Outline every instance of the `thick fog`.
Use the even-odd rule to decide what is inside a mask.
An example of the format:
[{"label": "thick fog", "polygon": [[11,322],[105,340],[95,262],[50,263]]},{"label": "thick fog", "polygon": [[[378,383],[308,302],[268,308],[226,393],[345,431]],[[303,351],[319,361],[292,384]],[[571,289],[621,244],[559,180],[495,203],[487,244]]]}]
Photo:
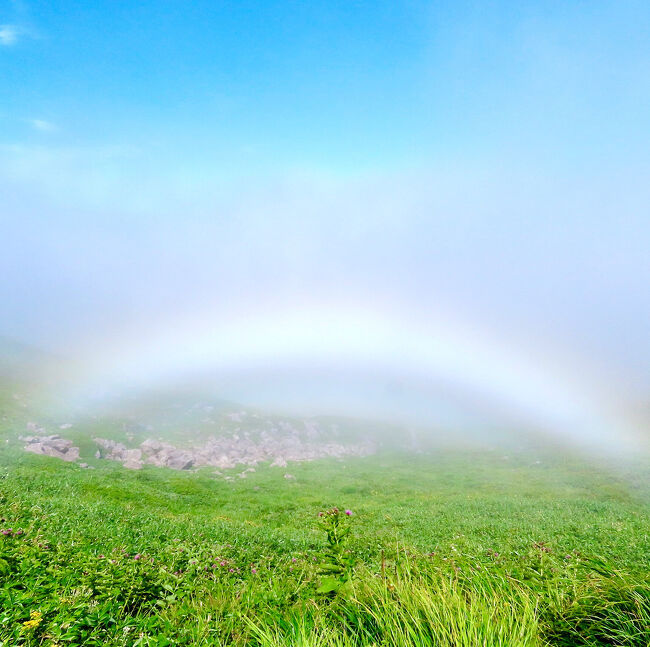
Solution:
[{"label": "thick fog", "polygon": [[[238,39],[225,27],[244,19],[234,9],[202,27],[209,5],[168,24],[153,20],[154,6],[124,17],[108,41],[96,16],[14,4],[0,18],[0,88],[6,99],[0,112],[1,334],[50,351],[69,366],[76,391],[142,387],[203,377],[223,396],[254,405],[314,413],[339,413],[453,426],[516,422],[586,445],[635,447],[647,434],[650,397],[650,160],[648,156],[650,49],[640,27],[650,16],[644,3],[623,2],[546,12],[530,6],[514,17],[505,9],[405,7],[399,10],[330,7],[327,20],[312,15],[284,16],[283,28],[252,17],[255,28]],[[328,21],[348,27],[342,42],[327,41]],[[74,37],[89,39],[87,59],[76,63]],[[189,41],[211,42],[204,56]]]}]

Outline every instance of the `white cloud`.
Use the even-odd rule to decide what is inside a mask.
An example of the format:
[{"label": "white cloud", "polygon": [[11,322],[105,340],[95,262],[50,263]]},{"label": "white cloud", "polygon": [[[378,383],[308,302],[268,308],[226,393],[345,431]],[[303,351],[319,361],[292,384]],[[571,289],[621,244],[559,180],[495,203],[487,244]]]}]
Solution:
[{"label": "white cloud", "polygon": [[18,41],[21,31],[16,25],[4,24],[0,26],[0,45],[7,46],[14,45]]},{"label": "white cloud", "polygon": [[57,130],[56,125],[46,120],[40,119],[29,119],[28,121],[34,129],[44,132],[53,132]]}]

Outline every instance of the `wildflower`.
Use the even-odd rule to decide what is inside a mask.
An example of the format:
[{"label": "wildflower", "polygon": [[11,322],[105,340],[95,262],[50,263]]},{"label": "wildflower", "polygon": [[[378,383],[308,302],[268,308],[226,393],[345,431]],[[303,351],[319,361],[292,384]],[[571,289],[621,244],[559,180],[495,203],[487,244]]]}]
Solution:
[{"label": "wildflower", "polygon": [[134,555],[133,559],[137,561],[141,559],[141,555],[139,553]]},{"label": "wildflower", "polygon": [[257,569],[253,567],[252,569],[251,567],[251,572],[252,574],[256,574],[257,573]]},{"label": "wildflower", "polygon": [[297,560],[295,557],[291,559],[292,563],[296,563],[297,561]]},{"label": "wildflower", "polygon": [[353,514],[351,510],[347,509],[346,508],[345,513],[348,516],[352,516],[352,514]]},{"label": "wildflower", "polygon": [[38,611],[32,611],[30,614],[30,620],[24,622],[23,626],[26,630],[31,631],[37,628],[41,624],[42,620],[42,613]]},{"label": "wildflower", "polygon": [[226,561],[221,561],[220,564],[222,566],[226,566]]}]

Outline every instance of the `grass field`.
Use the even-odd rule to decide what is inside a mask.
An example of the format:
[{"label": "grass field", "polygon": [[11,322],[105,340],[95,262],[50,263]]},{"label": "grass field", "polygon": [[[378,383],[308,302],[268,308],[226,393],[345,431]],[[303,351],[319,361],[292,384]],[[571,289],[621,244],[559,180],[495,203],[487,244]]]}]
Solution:
[{"label": "grass field", "polygon": [[[1,454],[2,528],[11,532],[2,536],[0,637],[5,645],[69,644],[106,645],[228,644],[277,645],[347,644],[356,645],[648,645],[650,638],[650,516],[642,472],[632,485],[578,461],[518,456],[455,454],[420,456],[398,455],[291,465],[292,480],[276,468],[261,468],[247,478],[225,481],[208,474],[189,474],[154,468],[132,473],[113,463],[90,471],[46,457],[31,456],[9,448]],[[336,595],[319,593],[326,542],[316,514],[335,505],[351,509],[348,550],[354,561],[349,580]]]},{"label": "grass field", "polygon": [[[386,452],[366,458],[329,459],[274,468],[262,465],[244,478],[223,479],[206,468],[192,474],[149,466],[132,472],[111,461],[87,459],[95,469],[24,453],[14,437],[26,414],[4,393],[2,431],[6,439],[0,452],[0,645],[301,645],[435,646],[650,645],[650,466],[645,462],[614,472],[567,453],[534,451],[436,450],[422,454]],[[336,519],[344,538],[329,545],[321,511],[339,507]]]}]

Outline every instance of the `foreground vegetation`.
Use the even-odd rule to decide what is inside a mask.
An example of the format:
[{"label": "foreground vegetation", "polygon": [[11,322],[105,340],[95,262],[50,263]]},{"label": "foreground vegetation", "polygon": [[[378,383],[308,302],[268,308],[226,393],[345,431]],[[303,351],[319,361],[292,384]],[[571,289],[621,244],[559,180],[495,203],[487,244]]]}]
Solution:
[{"label": "foreground vegetation", "polygon": [[[26,455],[10,443],[0,456],[0,645],[18,645],[369,645],[465,646],[486,645],[630,645],[647,647],[650,643],[650,520],[646,470],[624,480],[575,459],[494,452],[433,453],[425,456],[393,455],[292,465],[285,470],[263,466],[243,479],[224,480],[208,471],[186,474],[151,467],[135,473],[100,460],[93,471],[45,457]],[[340,518],[345,531],[339,556],[333,555],[318,513],[337,505],[351,513]]]}]

